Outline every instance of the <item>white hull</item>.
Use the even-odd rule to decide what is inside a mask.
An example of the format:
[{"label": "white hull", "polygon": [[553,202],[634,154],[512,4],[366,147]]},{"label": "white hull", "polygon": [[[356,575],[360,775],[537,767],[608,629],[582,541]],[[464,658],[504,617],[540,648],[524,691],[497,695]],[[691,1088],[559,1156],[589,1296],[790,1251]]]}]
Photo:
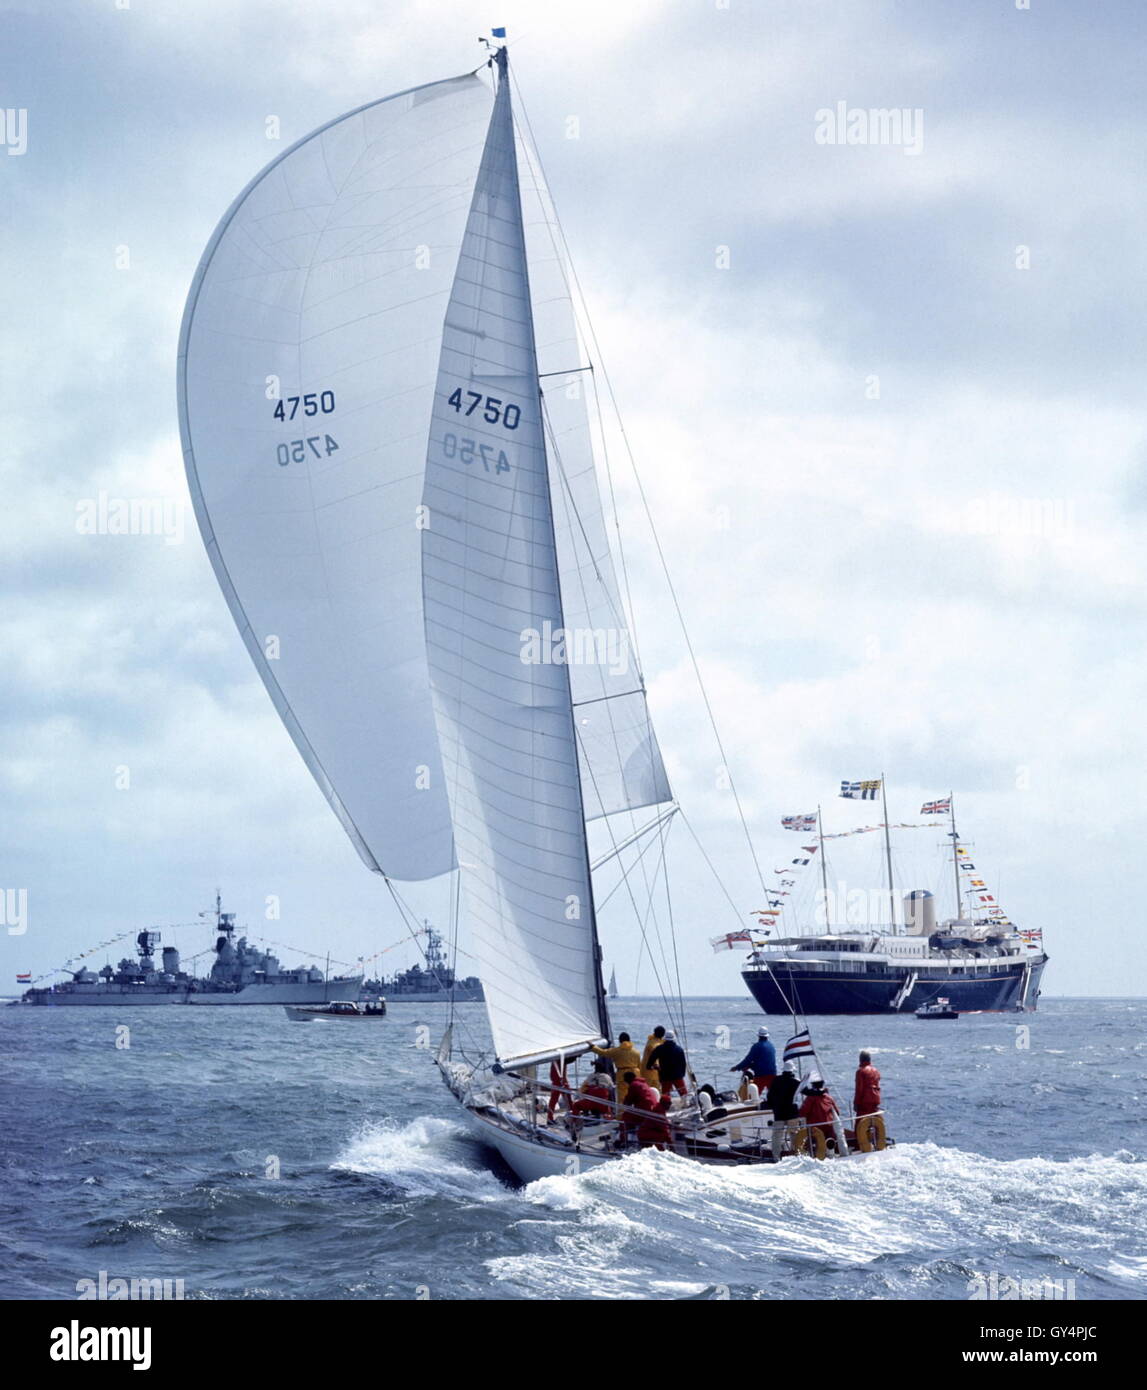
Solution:
[{"label": "white hull", "polygon": [[590,1168],[607,1163],[622,1161],[624,1155],[594,1155],[562,1149],[517,1135],[497,1124],[467,1109],[473,1128],[483,1142],[495,1149],[507,1164],[523,1182],[528,1183],[547,1177],[562,1176],[576,1176]]}]

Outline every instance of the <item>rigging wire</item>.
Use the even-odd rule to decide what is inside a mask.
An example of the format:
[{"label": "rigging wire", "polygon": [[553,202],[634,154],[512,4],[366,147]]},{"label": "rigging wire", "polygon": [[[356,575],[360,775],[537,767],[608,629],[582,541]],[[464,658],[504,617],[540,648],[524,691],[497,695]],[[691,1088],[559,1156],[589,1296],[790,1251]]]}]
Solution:
[{"label": "rigging wire", "polygon": [[[744,810],[728,760],[707,689],[702,674],[647,496],[628,437],[580,281],[570,253],[551,193],[549,199],[554,212],[552,228],[560,239],[572,287],[576,289],[587,334],[587,342],[602,370],[610,403],[631,469],[667,587],[669,592],[713,735],[727,776],[741,826],[762,891],[766,891],[766,883]],[[542,182],[549,193],[549,186],[520,88],[516,82],[518,108],[521,112],[529,138],[527,155],[536,161]],[[619,553],[628,594],[629,580],[618,525]],[[607,455],[606,465],[612,499],[613,487]]]}]

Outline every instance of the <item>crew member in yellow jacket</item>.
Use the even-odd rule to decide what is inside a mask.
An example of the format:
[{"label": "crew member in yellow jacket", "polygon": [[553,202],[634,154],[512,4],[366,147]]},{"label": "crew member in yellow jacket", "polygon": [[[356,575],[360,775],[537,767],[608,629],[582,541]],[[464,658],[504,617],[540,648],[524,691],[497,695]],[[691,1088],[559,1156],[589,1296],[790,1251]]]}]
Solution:
[{"label": "crew member in yellow jacket", "polygon": [[648,1037],[644,1049],[641,1061],[641,1075],[652,1087],[660,1093],[663,1088],[661,1083],[659,1068],[649,1066],[649,1059],[654,1050],[664,1041],[666,1030],[664,1026],[657,1026]]},{"label": "crew member in yellow jacket", "polygon": [[625,1104],[629,1088],[624,1078],[626,1072],[631,1071],[637,1074],[641,1074],[641,1056],[633,1045],[629,1034],[623,1031],[619,1036],[618,1045],[612,1048],[601,1048],[593,1045],[592,1050],[599,1055],[610,1059],[614,1064],[616,1071],[615,1080],[618,1103]]}]

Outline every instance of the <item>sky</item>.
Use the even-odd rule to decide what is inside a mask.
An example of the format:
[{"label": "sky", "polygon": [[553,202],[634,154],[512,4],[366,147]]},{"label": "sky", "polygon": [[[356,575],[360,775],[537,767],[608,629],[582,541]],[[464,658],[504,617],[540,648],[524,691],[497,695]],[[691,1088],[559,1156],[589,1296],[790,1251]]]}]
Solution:
[{"label": "sky", "polygon": [[[380,881],[365,870],[279,724],[216,587],[187,499],[175,406],[175,356],[182,306],[203,246],[233,197],[262,166],[313,127],[380,95],[476,67],[478,33],[505,24],[519,83],[766,882],[799,843],[778,821],[823,803],[828,831],[871,822],[870,809],[835,796],[840,780],[886,776],[892,820],[918,821],[921,801],[955,791],[960,828],[1013,921],[1045,931],[1047,994],[1143,994],[1147,976],[1138,917],[1147,816],[1143,606],[1147,480],[1142,378],[1147,275],[1143,23],[1134,3],[876,0],[631,0],[618,4],[377,0],[60,0],[3,4],[0,329],[0,620],[1,994],[116,934],[155,926],[189,956],[211,940],[197,916],[220,891],[252,935],[349,962],[388,947],[387,970],[419,958]],[[669,839],[678,957],[686,993],[740,995],[740,957],[707,944],[765,906],[631,472],[620,448],[612,464],[650,704],[675,792],[733,901],[717,886],[682,822]],[[162,503],[167,535],[88,534],[78,523],[103,495]],[[630,917],[606,906],[600,934],[623,993],[657,987]],[[910,112],[911,141],[825,142],[837,106]],[[941,832],[908,830],[898,837],[899,886],[945,888]],[[877,887],[881,863],[865,837],[835,843],[832,882]]]}]

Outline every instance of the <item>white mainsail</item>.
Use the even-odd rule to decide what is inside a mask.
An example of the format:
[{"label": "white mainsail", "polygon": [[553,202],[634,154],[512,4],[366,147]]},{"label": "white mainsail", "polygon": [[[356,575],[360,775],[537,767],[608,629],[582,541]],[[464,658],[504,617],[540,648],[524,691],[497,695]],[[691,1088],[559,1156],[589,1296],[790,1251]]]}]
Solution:
[{"label": "white mainsail", "polygon": [[180,346],[180,419],[189,482],[209,556],[249,651],[293,739],[367,865],[393,879],[420,879],[460,870],[464,916],[478,956],[498,1059],[505,1065],[576,1050],[608,1030],[584,822],[671,798],[618,594],[594,464],[582,354],[544,182],[530,171],[521,189],[504,49],[495,101],[475,75],[421,87],[353,112],[308,136],[260,174],[230,209],[205,253],[189,297]]},{"label": "white mainsail", "polygon": [[605,1026],[568,666],[545,651],[543,634],[561,629],[563,620],[508,83],[501,78],[446,318],[426,469],[425,500],[430,524],[423,538],[427,647],[461,875],[463,910],[477,953],[498,1058],[502,1062],[576,1047],[601,1036]]}]

